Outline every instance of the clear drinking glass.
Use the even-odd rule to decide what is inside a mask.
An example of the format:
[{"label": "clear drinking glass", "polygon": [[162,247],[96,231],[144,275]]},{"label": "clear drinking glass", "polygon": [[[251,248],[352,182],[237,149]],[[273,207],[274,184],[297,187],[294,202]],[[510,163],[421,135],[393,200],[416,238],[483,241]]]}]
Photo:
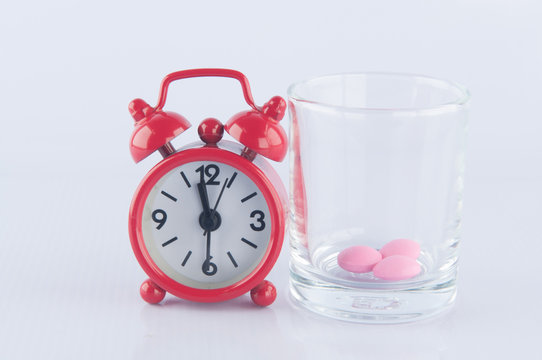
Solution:
[{"label": "clear drinking glass", "polygon": [[[462,86],[446,81],[418,75],[375,73],[353,73],[320,77],[291,85],[288,90],[291,121],[290,136],[290,213],[291,269],[290,286],[293,299],[306,308],[336,318],[361,322],[388,323],[409,321],[424,318],[440,312],[452,304],[456,294],[456,275],[460,237],[468,92]],[[411,239],[420,245],[421,251],[417,261],[422,270],[417,276],[399,281],[381,280],[372,273],[353,273],[338,267],[337,256],[341,251],[351,246],[365,245],[378,250],[388,242],[400,238]]]}]

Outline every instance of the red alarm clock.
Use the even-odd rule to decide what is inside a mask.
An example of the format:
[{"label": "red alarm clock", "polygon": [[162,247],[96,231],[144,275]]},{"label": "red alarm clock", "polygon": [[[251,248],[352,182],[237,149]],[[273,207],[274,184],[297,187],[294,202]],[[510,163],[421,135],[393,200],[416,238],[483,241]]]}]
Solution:
[{"label": "red alarm clock", "polygon": [[[276,290],[272,283],[265,279],[279,256],[284,236],[286,217],[286,192],[280,178],[264,157],[276,161],[283,161],[287,151],[287,137],[279,122],[284,117],[286,102],[280,97],[274,97],[260,108],[254,104],[248,81],[242,73],[227,69],[193,69],[168,74],[162,82],[158,104],[153,108],[141,99],[134,99],[128,107],[135,122],[135,127],[130,144],[131,155],[136,163],[158,150],[164,158],[148,172],[140,184],[134,195],[129,214],[129,232],[132,248],[140,265],[149,277],[140,287],[140,293],[145,302],[159,303],[167,292],[184,299],[201,302],[216,302],[231,299],[250,291],[252,299],[257,305],[266,306],[272,303],[276,296]],[[204,119],[197,129],[201,140],[176,151],[170,141],[191,126],[187,119],[178,114],[162,110],[170,83],[175,80],[209,76],[236,78],[241,84],[245,100],[252,109],[235,114],[224,126],[214,118]],[[224,129],[241,144],[222,140]]]}]

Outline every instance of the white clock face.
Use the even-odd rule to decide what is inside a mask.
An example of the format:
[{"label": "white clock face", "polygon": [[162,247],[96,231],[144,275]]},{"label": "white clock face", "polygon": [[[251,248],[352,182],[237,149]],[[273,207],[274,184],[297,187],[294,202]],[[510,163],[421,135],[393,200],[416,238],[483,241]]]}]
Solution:
[{"label": "white clock face", "polygon": [[205,289],[223,288],[239,281],[251,273],[261,261],[268,247],[271,233],[271,219],[268,206],[262,192],[249,177],[234,167],[219,162],[199,161],[184,164],[170,171],[156,183],[150,192],[145,203],[142,218],[142,231],[146,248],[156,265],[168,276],[176,281],[192,288]]}]

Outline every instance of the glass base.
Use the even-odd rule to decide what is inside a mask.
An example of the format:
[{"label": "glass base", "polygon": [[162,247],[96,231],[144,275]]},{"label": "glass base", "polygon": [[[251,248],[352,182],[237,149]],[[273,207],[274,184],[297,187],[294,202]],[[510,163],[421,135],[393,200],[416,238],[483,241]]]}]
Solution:
[{"label": "glass base", "polygon": [[448,309],[454,302],[456,296],[455,271],[437,280],[414,284],[416,286],[379,288],[364,287],[364,283],[360,281],[359,286],[352,286],[324,281],[318,274],[312,272],[305,266],[290,262],[290,290],[293,300],[298,304],[316,313],[337,319],[354,322],[378,324],[387,324],[408,322],[422,320],[436,315]]}]

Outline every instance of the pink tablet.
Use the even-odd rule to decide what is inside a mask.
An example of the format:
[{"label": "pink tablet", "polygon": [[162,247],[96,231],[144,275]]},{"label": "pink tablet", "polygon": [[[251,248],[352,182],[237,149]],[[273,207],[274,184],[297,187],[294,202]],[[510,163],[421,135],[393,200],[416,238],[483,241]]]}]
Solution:
[{"label": "pink tablet", "polygon": [[340,252],[337,259],[339,266],[347,271],[355,273],[363,273],[370,272],[377,263],[382,259],[382,255],[376,250],[367,246],[352,246]]},{"label": "pink tablet", "polygon": [[397,239],[389,242],[383,246],[380,250],[382,257],[385,258],[394,255],[401,255],[409,257],[413,259],[417,259],[420,254],[420,245],[416,241],[408,239]]},{"label": "pink tablet", "polygon": [[392,255],[383,259],[374,266],[373,271],[374,276],[380,279],[384,280],[397,281],[411,278],[419,274],[421,270],[421,268],[418,262],[410,257],[399,255]]}]

